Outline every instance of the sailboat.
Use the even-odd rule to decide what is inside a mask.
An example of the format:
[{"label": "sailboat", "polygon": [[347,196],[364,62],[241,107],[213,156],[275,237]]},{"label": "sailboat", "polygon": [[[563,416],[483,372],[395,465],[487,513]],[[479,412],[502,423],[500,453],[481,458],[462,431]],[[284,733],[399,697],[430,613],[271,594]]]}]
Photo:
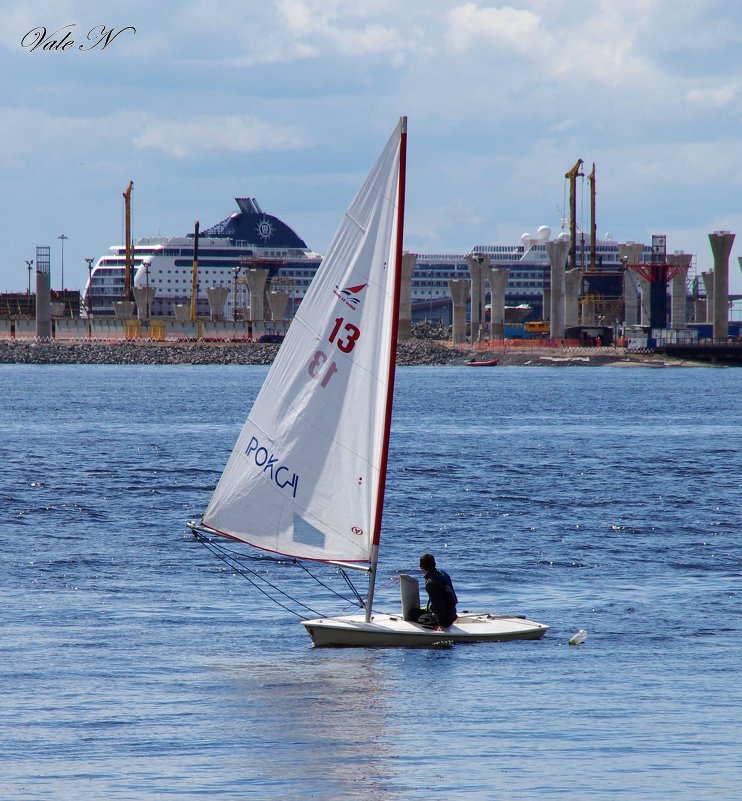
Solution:
[{"label": "sailboat", "polygon": [[315,646],[428,646],[445,642],[522,639],[538,639],[548,627],[522,618],[466,613],[445,631],[430,630],[412,620],[411,610],[420,604],[417,578],[402,576],[402,612],[382,615],[373,609],[389,449],[399,312],[404,210],[407,124],[403,116],[344,216],[255,401],[201,521],[188,523],[195,533],[219,535],[298,560],[314,560],[368,572],[368,588],[364,613],[302,621]]}]

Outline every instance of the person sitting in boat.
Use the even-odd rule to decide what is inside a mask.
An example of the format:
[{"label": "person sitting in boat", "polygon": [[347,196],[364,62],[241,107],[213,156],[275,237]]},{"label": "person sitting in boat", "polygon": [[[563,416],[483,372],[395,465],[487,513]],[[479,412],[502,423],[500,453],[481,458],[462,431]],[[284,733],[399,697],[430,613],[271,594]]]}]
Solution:
[{"label": "person sitting in boat", "polygon": [[457,618],[456,606],[458,601],[450,576],[444,571],[437,569],[434,555],[425,552],[420,558],[420,567],[424,574],[425,580],[425,586],[429,600],[427,608],[434,618],[431,622],[447,629]]}]

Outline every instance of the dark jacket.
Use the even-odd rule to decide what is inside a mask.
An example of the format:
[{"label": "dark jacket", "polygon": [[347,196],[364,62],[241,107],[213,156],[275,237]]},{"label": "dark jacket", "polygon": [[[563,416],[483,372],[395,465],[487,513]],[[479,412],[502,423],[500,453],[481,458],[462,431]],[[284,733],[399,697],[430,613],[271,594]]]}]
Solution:
[{"label": "dark jacket", "polygon": [[425,574],[425,587],[429,597],[428,609],[434,613],[439,624],[444,627],[450,626],[457,618],[456,605],[458,601],[450,576],[444,571],[436,569]]}]

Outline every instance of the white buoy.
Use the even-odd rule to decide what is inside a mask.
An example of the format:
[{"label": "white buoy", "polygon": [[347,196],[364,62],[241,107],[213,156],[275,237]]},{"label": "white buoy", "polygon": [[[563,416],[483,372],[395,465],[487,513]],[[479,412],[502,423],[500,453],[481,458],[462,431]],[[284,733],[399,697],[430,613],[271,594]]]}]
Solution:
[{"label": "white buoy", "polygon": [[582,644],[587,638],[587,633],[585,629],[581,629],[569,639],[568,644],[575,646]]}]

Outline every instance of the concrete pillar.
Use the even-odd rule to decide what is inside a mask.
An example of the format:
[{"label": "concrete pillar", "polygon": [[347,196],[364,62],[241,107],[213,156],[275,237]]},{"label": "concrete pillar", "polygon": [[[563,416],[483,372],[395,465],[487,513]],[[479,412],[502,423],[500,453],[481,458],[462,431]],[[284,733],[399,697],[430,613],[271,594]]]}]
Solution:
[{"label": "concrete pillar", "polygon": [[50,273],[48,269],[44,270],[42,264],[42,269],[36,271],[36,337],[39,339],[51,339],[51,328]]},{"label": "concrete pillar", "polygon": [[509,274],[509,268],[494,267],[487,267],[487,275],[491,296],[491,324],[490,333],[491,339],[504,339],[504,319],[505,295]]},{"label": "concrete pillar", "polygon": [[136,304],[138,318],[140,321],[149,320],[156,290],[156,287],[134,287],[133,291]]},{"label": "concrete pillar", "polygon": [[568,239],[545,242],[551,269],[550,336],[551,340],[563,339],[565,331],[565,269],[570,243]]},{"label": "concrete pillar", "polygon": [[635,326],[639,324],[638,303],[638,295],[637,276],[632,270],[625,268],[623,272],[623,298],[624,310],[623,321],[625,326]]},{"label": "concrete pillar", "polygon": [[191,314],[190,316],[191,309],[190,304],[176,304],[174,309],[175,317],[178,322],[191,322]]},{"label": "concrete pillar", "polygon": [[402,269],[400,293],[400,307],[398,337],[399,341],[409,340],[411,336],[412,292],[412,278],[417,257],[416,253],[404,252],[402,260]]},{"label": "concrete pillar", "polygon": [[651,317],[651,283],[641,276],[637,276],[638,278],[640,290],[640,324],[643,326],[649,326]]},{"label": "concrete pillar", "polygon": [[452,340],[454,345],[466,343],[466,306],[468,294],[470,286],[470,281],[463,279],[449,279],[448,284],[453,303],[452,324]]},{"label": "concrete pillar", "polygon": [[479,253],[473,253],[465,256],[471,279],[471,310],[470,317],[472,342],[481,338],[480,334],[484,321],[484,276],[490,260],[489,256]]},{"label": "concrete pillar", "polygon": [[638,315],[637,274],[628,268],[628,265],[641,263],[644,246],[640,243],[628,242],[617,245],[619,256],[624,265],[623,286],[624,320],[624,326],[634,326],[638,324]]},{"label": "concrete pillar", "polygon": [[713,323],[714,293],[714,272],[703,272],[702,277],[706,293],[706,314],[705,319],[706,323]]},{"label": "concrete pillar", "polygon": [[249,268],[246,277],[250,295],[250,314],[249,319],[252,321],[263,321],[266,319],[264,305],[264,291],[268,276],[268,270],[265,268]]},{"label": "concrete pillar", "polygon": [[284,290],[277,290],[268,293],[268,300],[273,321],[286,321],[289,298],[288,293]]},{"label": "concrete pillar", "polygon": [[132,319],[135,314],[135,303],[132,301],[118,301],[113,304],[115,318],[125,320]]},{"label": "concrete pillar", "polygon": [[686,283],[688,271],[691,265],[692,255],[678,252],[666,258],[669,263],[680,269],[671,280],[670,284],[671,298],[671,329],[685,329],[687,324],[687,312]]},{"label": "concrete pillar", "polygon": [[700,298],[695,301],[694,306],[695,317],[694,322],[698,323],[705,322],[707,317],[707,308],[706,299],[700,299]]},{"label": "concrete pillar", "polygon": [[206,292],[210,308],[210,320],[215,321],[224,320],[224,309],[228,294],[228,288],[222,286],[218,287],[206,287]]},{"label": "concrete pillar", "polygon": [[551,291],[550,289],[544,288],[542,291],[542,320],[546,321],[550,319]]},{"label": "concrete pillar", "polygon": [[735,237],[733,233],[726,231],[717,231],[708,235],[714,258],[714,293],[713,316],[713,339],[727,340],[728,335],[729,297],[728,284],[729,258]]},{"label": "concrete pillar", "polygon": [[566,327],[575,326],[579,325],[579,298],[582,286],[583,271],[579,269],[573,269],[566,272],[565,277],[565,323]]}]

